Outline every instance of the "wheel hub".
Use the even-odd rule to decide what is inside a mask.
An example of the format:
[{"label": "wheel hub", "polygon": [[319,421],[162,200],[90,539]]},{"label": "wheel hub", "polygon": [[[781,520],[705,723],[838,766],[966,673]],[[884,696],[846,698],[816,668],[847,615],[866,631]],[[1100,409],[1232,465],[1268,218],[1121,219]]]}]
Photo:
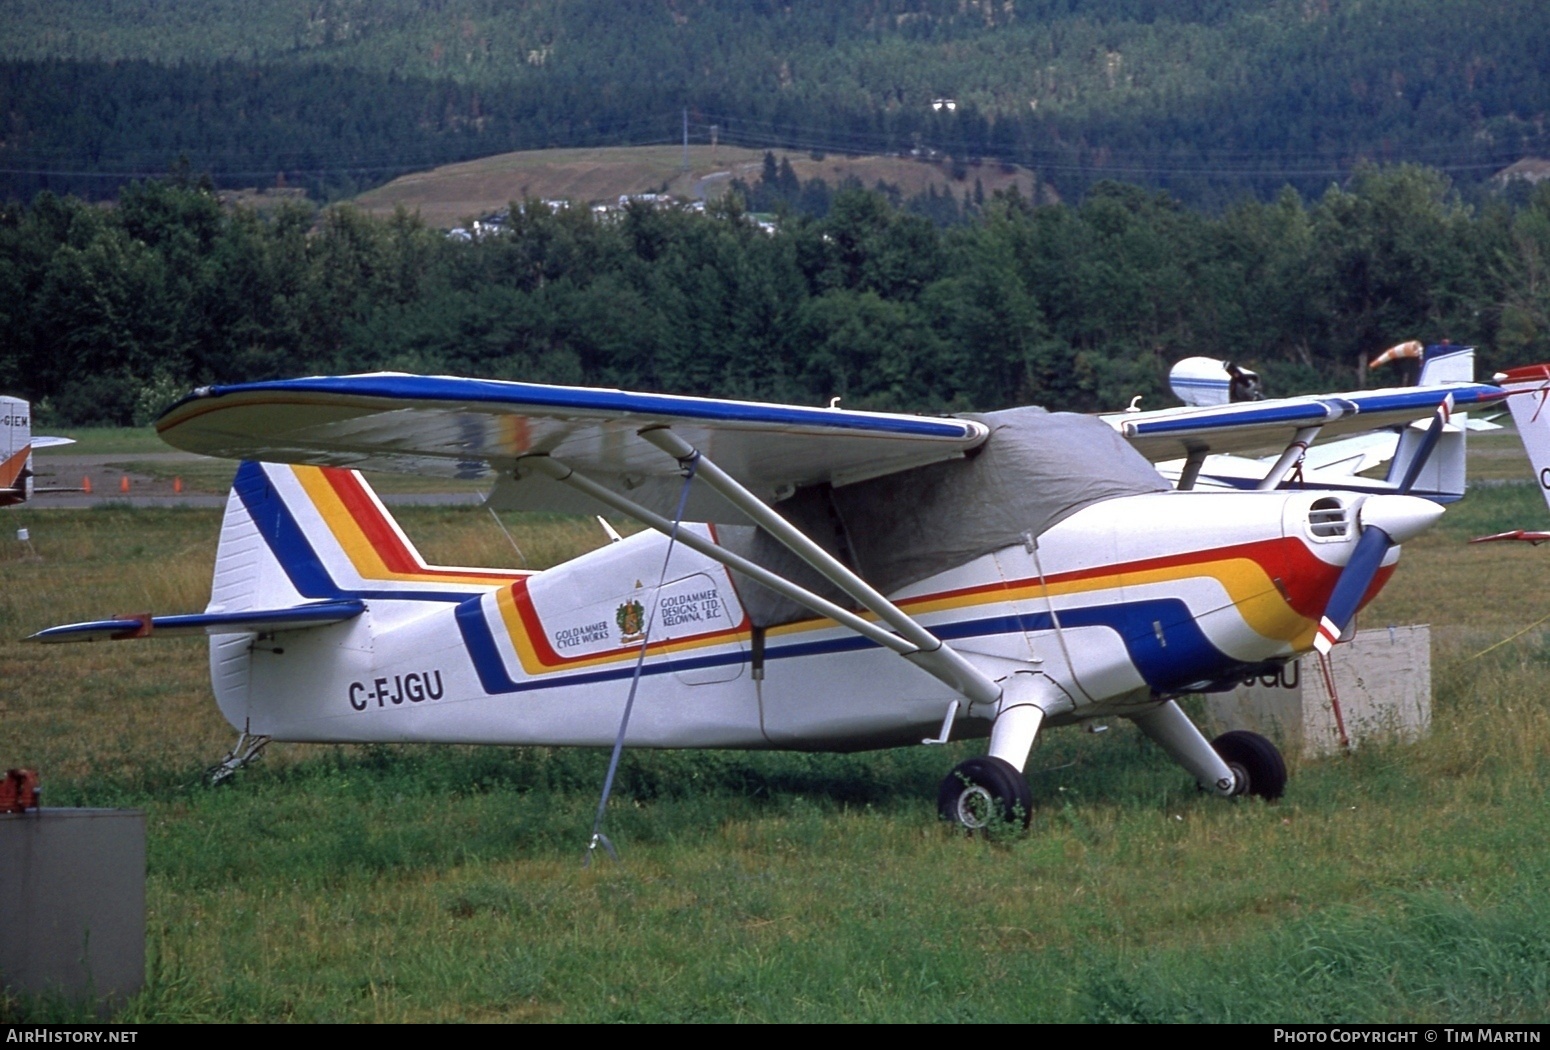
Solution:
[{"label": "wheel hub", "polygon": [[978,785],[968,785],[959,795],[956,806],[956,817],[959,824],[970,830],[980,830],[990,825],[997,809],[997,802],[987,789]]}]

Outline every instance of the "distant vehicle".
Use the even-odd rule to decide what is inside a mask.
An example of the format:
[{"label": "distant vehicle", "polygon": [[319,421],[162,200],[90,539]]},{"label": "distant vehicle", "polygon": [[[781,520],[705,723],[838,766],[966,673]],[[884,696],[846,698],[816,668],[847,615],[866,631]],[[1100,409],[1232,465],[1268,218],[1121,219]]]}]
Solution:
[{"label": "distant vehicle", "polygon": [[[211,634],[212,685],[222,713],[242,735],[223,769],[232,770],[268,740],[424,742],[606,746],[619,737],[635,747],[853,750],[988,736],[988,753],[961,762],[940,785],[939,813],[968,829],[1028,818],[1033,799],[1022,769],[1043,726],[1128,717],[1212,794],[1280,796],[1287,772],[1271,741],[1242,731],[1207,740],[1173,698],[1218,687],[1333,643],[1392,572],[1402,543],[1432,525],[1443,508],[1406,494],[1174,492],[1149,464],[1205,441],[1237,452],[1322,426],[1331,432],[1404,422],[1452,397],[1470,405],[1500,398],[1494,386],[1366,392],[1129,415],[1118,428],[1092,417],[1023,408],[953,419],[440,377],[376,374],[204,388],[169,410],[156,425],[165,441],[192,452],[245,459],[226,509],[209,606],[200,614],[119,618],[50,628],[33,639],[55,643],[187,631]],[[493,479],[492,508],[626,514],[653,528],[541,572],[426,565],[356,469]]]},{"label": "distant vehicle", "polygon": [[20,398],[0,396],[0,506],[11,506],[23,503],[32,498],[34,491],[34,476],[32,453],[33,449],[73,444],[73,439],[59,437],[33,436],[31,432],[30,403]]},{"label": "distant vehicle", "polygon": [[1200,407],[1265,399],[1264,384],[1257,372],[1243,368],[1233,362],[1203,357],[1190,357],[1178,361],[1169,372],[1169,383],[1173,392],[1185,405]]}]

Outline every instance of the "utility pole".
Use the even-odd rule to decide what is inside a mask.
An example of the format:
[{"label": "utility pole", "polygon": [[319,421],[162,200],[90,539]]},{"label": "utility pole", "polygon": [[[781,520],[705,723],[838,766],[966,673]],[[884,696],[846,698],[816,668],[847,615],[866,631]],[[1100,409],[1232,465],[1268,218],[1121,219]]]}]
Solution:
[{"label": "utility pole", "polygon": [[687,107],[684,107],[682,112],[683,144],[683,160],[682,162],[683,170],[686,174],[690,171],[690,167],[688,151],[689,146],[688,139],[688,130]]}]

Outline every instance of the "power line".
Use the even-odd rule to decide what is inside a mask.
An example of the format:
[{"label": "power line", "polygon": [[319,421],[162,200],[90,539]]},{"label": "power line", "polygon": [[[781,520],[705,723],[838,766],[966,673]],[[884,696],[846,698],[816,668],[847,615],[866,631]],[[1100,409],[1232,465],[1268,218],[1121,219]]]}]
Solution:
[{"label": "power line", "polygon": [[[981,141],[941,137],[920,129],[864,131],[793,122],[780,122],[691,109],[695,119],[686,123],[690,138],[708,141],[713,134],[724,145],[751,148],[806,150],[845,155],[898,154],[905,146],[961,157],[987,153],[990,160],[1013,161],[1046,174],[1085,177],[1181,178],[1280,180],[1347,177],[1361,163],[1420,163],[1452,174],[1476,174],[1500,169],[1550,141],[1550,134],[1524,135],[1516,146],[1462,147],[1455,142],[1362,150],[1354,147],[1153,149],[1115,148],[1089,142],[1064,142],[1048,147],[1017,146],[1012,157],[990,152]],[[503,152],[670,144],[681,141],[682,110],[586,126],[567,146],[551,147],[552,136],[492,135],[484,141],[450,138],[389,150],[337,146],[299,149],[270,154],[252,148],[133,150],[95,166],[78,162],[79,152],[63,146],[0,152],[11,162],[0,170],[0,176],[110,180],[157,178],[179,163],[223,179],[268,179],[278,171],[294,179],[390,175],[472,161]]]}]

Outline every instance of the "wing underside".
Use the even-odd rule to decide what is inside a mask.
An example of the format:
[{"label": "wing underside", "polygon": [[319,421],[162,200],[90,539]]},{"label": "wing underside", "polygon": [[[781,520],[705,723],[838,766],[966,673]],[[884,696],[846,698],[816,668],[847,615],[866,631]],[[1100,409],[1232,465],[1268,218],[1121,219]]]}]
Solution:
[{"label": "wing underside", "polygon": [[[675,506],[681,475],[679,463],[640,437],[641,431],[669,427],[766,502],[778,501],[799,487],[822,483],[842,485],[964,455],[984,441],[989,429],[976,421],[801,407],[445,377],[377,374],[303,379],[204,389],[172,408],[157,422],[158,431],[172,445],[206,455],[473,479],[498,478],[491,504],[513,509],[590,512],[595,506],[541,473],[523,468],[524,457],[549,456],[646,506],[668,512]],[[688,513],[702,521],[746,521],[708,492],[699,492]]]}]

